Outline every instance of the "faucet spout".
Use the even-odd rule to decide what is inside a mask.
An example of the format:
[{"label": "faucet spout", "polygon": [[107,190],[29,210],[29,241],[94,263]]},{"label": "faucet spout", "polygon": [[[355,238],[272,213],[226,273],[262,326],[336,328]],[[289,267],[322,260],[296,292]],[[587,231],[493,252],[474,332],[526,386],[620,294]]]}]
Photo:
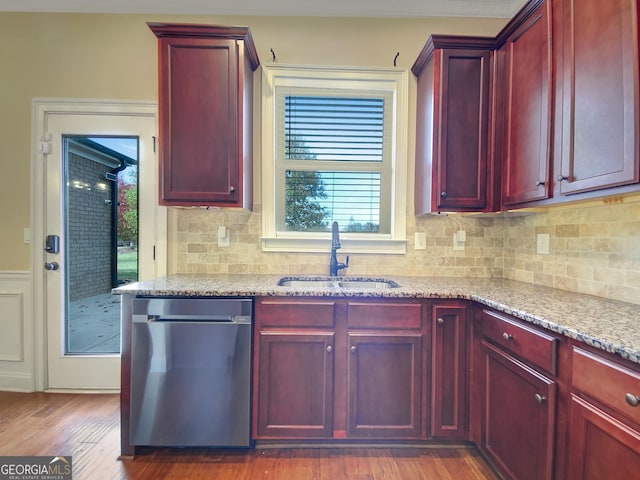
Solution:
[{"label": "faucet spout", "polygon": [[348,268],[349,259],[348,255],[346,258],[345,263],[339,262],[337,258],[337,249],[341,248],[341,244],[339,236],[339,229],[338,224],[335,220],[332,225],[332,234],[331,253],[329,271],[330,276],[337,276],[339,271],[340,270]]},{"label": "faucet spout", "polygon": [[341,248],[341,244],[339,236],[339,229],[338,222],[334,221],[332,224],[332,250],[335,250]]}]

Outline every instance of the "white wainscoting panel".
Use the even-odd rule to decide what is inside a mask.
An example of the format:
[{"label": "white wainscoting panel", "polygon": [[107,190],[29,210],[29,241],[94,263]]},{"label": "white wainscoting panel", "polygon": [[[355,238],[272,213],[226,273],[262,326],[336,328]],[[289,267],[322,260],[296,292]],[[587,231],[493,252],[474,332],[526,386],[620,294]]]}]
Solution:
[{"label": "white wainscoting panel", "polygon": [[35,391],[34,366],[34,335],[32,295],[32,284],[29,272],[0,272],[0,390],[19,391]]},{"label": "white wainscoting panel", "polygon": [[23,352],[24,340],[23,330],[24,320],[24,294],[20,292],[7,292],[0,290],[0,330],[2,334],[0,337],[0,361],[10,361],[19,362],[24,360]]}]

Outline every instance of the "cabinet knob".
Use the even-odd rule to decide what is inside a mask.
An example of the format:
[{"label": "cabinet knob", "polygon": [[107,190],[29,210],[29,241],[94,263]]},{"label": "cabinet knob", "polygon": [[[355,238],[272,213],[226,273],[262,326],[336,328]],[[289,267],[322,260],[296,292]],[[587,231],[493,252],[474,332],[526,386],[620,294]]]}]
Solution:
[{"label": "cabinet knob", "polygon": [[537,393],[534,396],[535,399],[537,403],[541,404],[545,402],[547,399],[546,397]]},{"label": "cabinet knob", "polygon": [[234,186],[230,186],[229,189],[230,192],[234,192],[236,190]]},{"label": "cabinet knob", "polygon": [[441,199],[442,198],[446,198],[447,197],[447,193],[444,191],[443,190],[440,194]]},{"label": "cabinet knob", "polygon": [[545,182],[543,181],[536,181],[535,185],[539,187],[540,186],[546,185],[545,184]]},{"label": "cabinet knob", "polygon": [[505,331],[502,335],[503,339],[509,341],[513,339],[513,335],[510,334],[506,332]]},{"label": "cabinet knob", "polygon": [[557,180],[559,182],[561,182],[569,179],[569,177],[568,176],[558,175]]},{"label": "cabinet knob", "polygon": [[328,345],[326,348],[326,350],[329,354],[330,353],[334,350],[333,349],[332,345]]},{"label": "cabinet knob", "polygon": [[444,319],[442,317],[438,317],[437,320],[436,320],[439,325],[443,325],[444,323]]},{"label": "cabinet knob", "polygon": [[354,345],[355,346],[351,346],[350,349],[351,353],[356,353],[357,349],[358,348]]},{"label": "cabinet knob", "polygon": [[640,403],[640,397],[631,393],[626,393],[625,398],[626,402],[631,406],[633,407],[637,407]]}]

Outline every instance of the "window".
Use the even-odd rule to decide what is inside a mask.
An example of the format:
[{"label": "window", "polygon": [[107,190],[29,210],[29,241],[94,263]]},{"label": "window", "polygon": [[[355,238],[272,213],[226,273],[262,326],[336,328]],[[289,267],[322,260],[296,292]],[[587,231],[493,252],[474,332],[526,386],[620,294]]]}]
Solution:
[{"label": "window", "polygon": [[327,251],[332,221],[339,222],[343,249],[356,252],[405,253],[406,167],[406,71],[398,69],[365,70],[349,68],[291,67],[274,65],[265,67],[263,93],[263,249],[269,251]]}]

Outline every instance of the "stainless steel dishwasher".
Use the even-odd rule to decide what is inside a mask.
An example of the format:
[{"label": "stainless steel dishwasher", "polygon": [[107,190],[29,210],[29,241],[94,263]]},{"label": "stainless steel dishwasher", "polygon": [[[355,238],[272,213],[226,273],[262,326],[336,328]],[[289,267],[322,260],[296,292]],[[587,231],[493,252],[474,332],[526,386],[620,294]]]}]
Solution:
[{"label": "stainless steel dishwasher", "polygon": [[252,299],[190,298],[139,298],[133,299],[131,371],[131,444],[142,446],[173,446],[178,447],[199,446],[250,447],[250,392]]}]

